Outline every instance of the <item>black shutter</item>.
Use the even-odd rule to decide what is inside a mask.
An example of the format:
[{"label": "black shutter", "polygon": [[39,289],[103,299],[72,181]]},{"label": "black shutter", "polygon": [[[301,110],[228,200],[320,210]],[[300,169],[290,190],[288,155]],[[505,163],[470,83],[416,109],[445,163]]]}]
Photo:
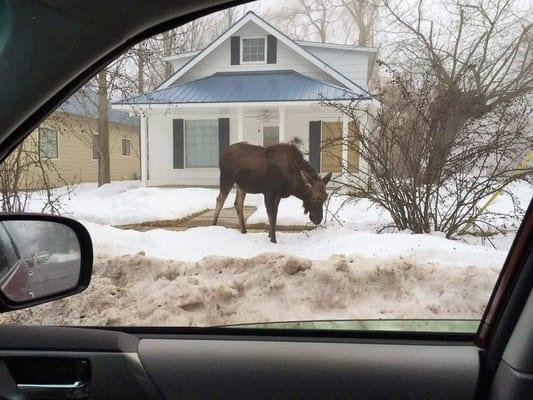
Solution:
[{"label": "black shutter", "polygon": [[221,155],[224,150],[229,146],[230,134],[230,122],[229,118],[220,118],[218,119],[219,141],[219,154]]},{"label": "black shutter", "polygon": [[232,36],[231,39],[231,65],[239,65],[240,63],[240,37],[238,36]]},{"label": "black shutter", "polygon": [[269,34],[267,37],[267,63],[270,64],[276,64],[277,60],[277,40],[274,36]]},{"label": "black shutter", "polygon": [[174,119],[173,122],[173,169],[184,169],[184,119]]},{"label": "black shutter", "polygon": [[321,121],[309,121],[309,160],[310,164],[314,167],[317,173],[320,173],[320,166],[321,134]]}]

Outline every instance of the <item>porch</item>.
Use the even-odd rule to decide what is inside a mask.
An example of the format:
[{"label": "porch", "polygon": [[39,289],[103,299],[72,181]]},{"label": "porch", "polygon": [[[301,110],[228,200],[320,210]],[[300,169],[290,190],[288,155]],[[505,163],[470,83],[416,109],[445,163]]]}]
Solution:
[{"label": "porch", "polygon": [[289,142],[296,138],[301,142],[300,147],[305,156],[317,171],[338,174],[345,168],[361,168],[354,146],[347,146],[345,139],[353,135],[353,128],[347,118],[334,109],[322,106],[318,103],[303,102],[265,103],[218,104],[208,105],[204,104],[152,106],[150,110],[141,116],[141,178],[144,186],[178,185],[183,186],[218,186],[219,173],[218,164],[219,153],[228,145],[243,141],[257,145],[265,146],[277,143]]}]

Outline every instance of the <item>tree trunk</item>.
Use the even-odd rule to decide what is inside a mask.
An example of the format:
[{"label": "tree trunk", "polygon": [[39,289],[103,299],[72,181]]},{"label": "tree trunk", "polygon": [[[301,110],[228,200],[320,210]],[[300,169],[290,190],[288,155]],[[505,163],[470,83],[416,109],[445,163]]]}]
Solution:
[{"label": "tree trunk", "polygon": [[144,94],[145,90],[144,89],[144,72],[145,66],[144,68],[145,60],[145,47],[144,42],[140,42],[138,45],[137,51],[137,55],[138,71],[137,70],[138,76],[137,78],[138,82],[138,94]]},{"label": "tree trunk", "polygon": [[98,167],[98,186],[102,186],[103,184],[110,183],[110,165],[109,142],[109,129],[108,106],[108,97],[107,74],[105,69],[98,74],[98,131],[99,135],[98,140],[98,150],[99,154]]},{"label": "tree trunk", "polygon": [[[165,31],[163,34],[163,41],[164,53],[165,57],[167,57],[171,56],[172,48],[171,35],[171,31]],[[165,61],[164,68],[164,79],[165,81],[169,79],[171,77],[172,73],[172,67],[170,62],[169,61]]]}]

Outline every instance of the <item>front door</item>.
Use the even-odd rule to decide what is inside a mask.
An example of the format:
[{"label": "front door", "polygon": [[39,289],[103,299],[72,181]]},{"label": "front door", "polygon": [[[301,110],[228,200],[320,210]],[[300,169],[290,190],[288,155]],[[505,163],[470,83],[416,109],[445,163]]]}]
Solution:
[{"label": "front door", "polygon": [[277,126],[264,126],[263,129],[263,146],[267,146],[280,143],[279,142],[279,127]]},{"label": "front door", "polygon": [[[321,172],[329,172],[340,173],[341,171],[342,159],[342,122],[322,122],[321,127],[321,168]],[[348,132],[348,167],[350,171],[354,172],[358,170],[359,164],[359,154],[358,156],[355,134],[355,130],[353,129],[353,125],[350,121]]]}]

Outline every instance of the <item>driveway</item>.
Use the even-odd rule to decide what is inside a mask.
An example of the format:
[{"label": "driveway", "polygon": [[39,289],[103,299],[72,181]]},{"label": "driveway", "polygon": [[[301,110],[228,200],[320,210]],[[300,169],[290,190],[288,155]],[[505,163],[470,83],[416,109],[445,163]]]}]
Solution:
[{"label": "driveway", "polygon": [[[136,224],[120,225],[116,227],[124,229],[132,229],[140,231],[146,231],[156,229],[164,229],[178,231],[183,231],[191,228],[207,226],[211,226],[214,213],[214,209],[208,209],[182,219],[151,221]],[[239,229],[238,218],[235,210],[232,206],[231,208],[224,208],[219,215],[218,225],[223,226],[228,228]],[[314,229],[314,226],[308,225],[290,225],[288,226],[276,226],[277,231],[298,232]],[[248,232],[261,232],[269,230],[268,224],[255,224],[247,225]],[[246,221],[256,210],[256,207],[245,206],[243,213]]]}]

